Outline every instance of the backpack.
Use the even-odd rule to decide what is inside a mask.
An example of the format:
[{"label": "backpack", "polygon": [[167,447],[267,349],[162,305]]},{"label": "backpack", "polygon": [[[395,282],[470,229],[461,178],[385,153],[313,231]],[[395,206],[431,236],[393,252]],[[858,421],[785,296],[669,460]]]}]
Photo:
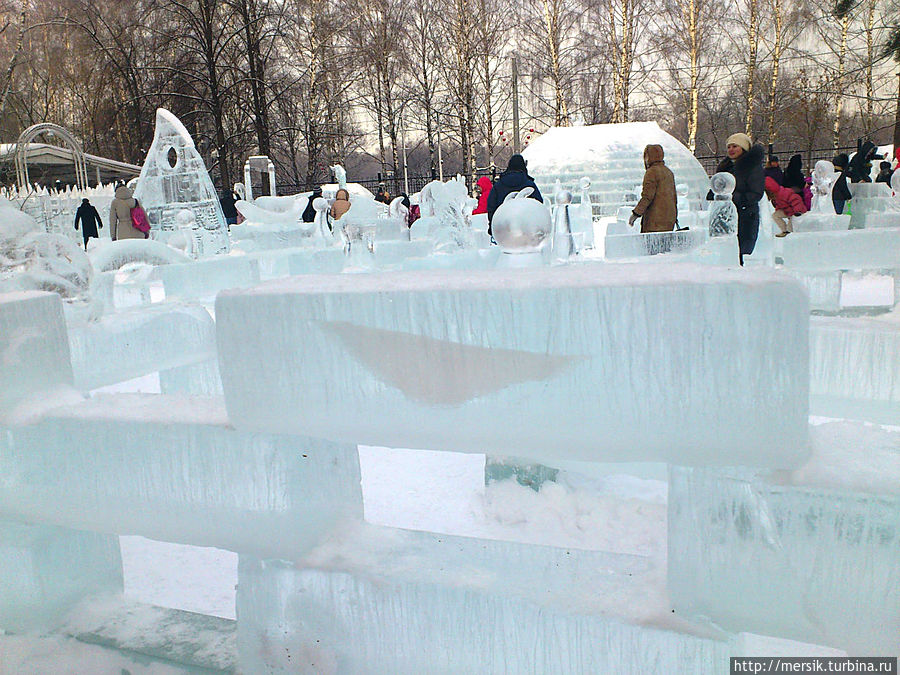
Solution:
[{"label": "backpack", "polygon": [[151,228],[146,213],[136,199],[135,202],[135,206],[130,210],[130,214],[133,227],[147,236]]}]

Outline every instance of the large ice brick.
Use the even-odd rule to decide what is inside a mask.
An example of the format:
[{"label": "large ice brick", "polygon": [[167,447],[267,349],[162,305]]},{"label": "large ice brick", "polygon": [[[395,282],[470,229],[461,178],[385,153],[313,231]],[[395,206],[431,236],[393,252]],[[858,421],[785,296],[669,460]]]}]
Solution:
[{"label": "large ice brick", "polygon": [[812,317],[810,328],[810,406],[813,413],[844,418],[867,419],[884,423],[900,424],[900,326],[891,322],[868,318],[840,318]]},{"label": "large ice brick", "polygon": [[312,552],[306,561],[296,563],[240,557],[237,598],[239,665],[243,672],[280,674],[297,673],[373,675],[489,674],[654,673],[714,673],[727,666],[730,644],[726,634],[701,629],[681,620],[669,610],[664,585],[646,558],[377,528],[372,533],[351,532]]},{"label": "large ice brick", "polygon": [[220,368],[230,420],[239,428],[297,433],[353,443],[511,455],[552,465],[554,459],[592,461],[663,461],[791,467],[805,456],[808,406],[808,302],[800,284],[788,276],[764,271],[636,264],[625,266],[592,265],[481,272],[471,271],[296,277],[218,296],[216,307]]},{"label": "large ice brick", "polygon": [[895,268],[900,257],[900,230],[887,229],[830,231],[818,232],[796,232],[784,239],[783,243],[782,258],[786,267],[795,267],[807,269],[880,269]]},{"label": "large ice brick", "polygon": [[247,287],[259,282],[260,276],[258,261],[250,256],[218,256],[182,264],[159,265],[154,271],[154,278],[163,281],[166,297],[191,298],[201,298],[212,297],[219,291],[226,288]]},{"label": "large ice brick", "polygon": [[[886,439],[863,435],[867,442],[856,444],[847,441],[847,447],[825,462],[814,459],[793,476],[768,476],[753,471],[670,467],[668,534],[669,591],[678,614],[704,616],[728,630],[756,632],[837,647],[856,655],[882,655],[900,653],[900,495],[896,494],[900,467],[900,433]],[[827,446],[834,437],[840,440],[860,438],[860,432],[842,435],[840,425],[826,425],[814,431],[814,445]],[[893,475],[893,494],[886,492],[885,474]],[[867,453],[879,457],[866,468]]]},{"label": "large ice brick", "polygon": [[166,541],[254,552],[273,557],[299,555],[343,519],[361,519],[363,514],[357,446],[296,437],[236,431],[229,426],[222,400],[157,395],[117,394],[96,397],[78,405],[54,410],[37,424],[0,433],[0,516],[108,533],[140,535]]},{"label": "large ice brick", "polygon": [[0,294],[0,413],[25,399],[57,389],[70,387],[74,383],[66,328],[60,296],[55,293],[25,291]]},{"label": "large ice brick", "polygon": [[138,377],[149,373],[187,366],[215,359],[216,350],[214,321],[202,306],[170,303],[105,316],[98,321],[73,323],[69,328],[69,341],[76,386],[88,390]]},{"label": "large ice brick", "polygon": [[666,253],[683,253],[691,251],[703,245],[709,238],[708,232],[700,229],[668,232],[653,232],[638,234],[607,235],[605,241],[605,258],[612,259],[656,255]]},{"label": "large ice brick", "polygon": [[86,597],[103,593],[121,593],[123,587],[121,554],[117,537],[48,526],[31,525],[0,520],[0,630],[19,631],[52,627],[62,620],[71,607]]}]

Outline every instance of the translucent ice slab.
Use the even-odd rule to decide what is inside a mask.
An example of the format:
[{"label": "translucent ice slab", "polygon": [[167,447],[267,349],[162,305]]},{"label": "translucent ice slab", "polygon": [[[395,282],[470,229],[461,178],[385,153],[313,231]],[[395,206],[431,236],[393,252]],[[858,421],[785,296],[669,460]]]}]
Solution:
[{"label": "translucent ice slab", "polygon": [[[552,466],[554,458],[587,461],[665,461],[790,467],[805,456],[808,390],[808,304],[801,285],[785,275],[684,265],[576,265],[522,270],[374,274],[295,277],[218,295],[216,306],[220,367],[230,419],[239,428],[300,433],[354,443],[512,455]],[[782,346],[774,351],[763,347],[777,342]]]},{"label": "translucent ice slab", "polygon": [[290,275],[309,274],[336,274],[342,271],[346,261],[346,257],[340,248],[329,248],[331,249],[298,251],[292,252],[288,258],[288,267]]},{"label": "translucent ice slab", "polygon": [[76,386],[84,391],[134,378],[146,374],[190,365],[214,359],[216,354],[215,337],[215,324],[204,307],[178,304],[165,304],[145,308],[141,310],[108,315],[95,322],[80,322],[71,324],[68,331],[69,343]]},{"label": "translucent ice slab", "polygon": [[218,291],[227,288],[247,287],[259,282],[260,278],[258,264],[256,260],[248,256],[219,256],[183,264],[176,264],[159,266],[154,271],[154,278],[163,281],[166,297],[191,298],[202,298],[214,296]]},{"label": "translucent ice slab", "polygon": [[160,540],[230,549],[277,557],[300,555],[344,518],[363,518],[357,447],[303,438],[233,431],[229,425],[221,400],[122,393],[95,397],[76,406],[56,409],[38,424],[0,433],[0,516],[109,533],[136,534]]},{"label": "translucent ice slab", "polygon": [[71,607],[87,596],[102,593],[120,593],[122,589],[122,564],[117,537],[48,526],[23,524],[0,519],[0,630],[21,631],[50,628],[60,622]]},{"label": "translucent ice slab", "polygon": [[410,271],[419,270],[488,270],[493,269],[497,266],[500,253],[499,246],[492,246],[488,248],[481,248],[474,250],[463,250],[453,253],[438,253],[422,258],[411,258],[404,260],[401,264],[402,269]]},{"label": "translucent ice slab", "polygon": [[376,264],[383,265],[397,264],[408,258],[423,258],[431,254],[433,246],[433,241],[427,240],[399,241],[386,241],[376,240],[375,247],[375,256]]},{"label": "translucent ice slab", "polygon": [[[866,214],[862,217],[861,222],[862,227],[867,228],[900,228],[900,208],[895,211],[890,211],[871,213]],[[900,200],[896,199],[898,205],[900,207]]]},{"label": "translucent ice slab", "polygon": [[872,230],[851,230],[844,232],[797,232],[784,238],[782,255],[785,266],[809,269],[875,269],[896,267],[900,256],[900,231],[889,229],[874,229]]},{"label": "translucent ice slab", "polygon": [[72,385],[73,377],[62,305],[59,295],[55,293],[31,291],[0,294],[0,413],[29,397]]},{"label": "translucent ice slab", "polygon": [[605,242],[606,259],[624,258],[655,255],[663,253],[681,253],[690,251],[704,244],[709,238],[708,233],[701,230],[686,230],[677,232],[660,232],[640,234],[607,235]]},{"label": "translucent ice slab", "polygon": [[290,247],[311,246],[319,243],[319,240],[311,236],[308,232],[296,227],[292,229],[265,229],[249,225],[232,226],[231,237],[234,243],[252,241],[256,250],[277,250]]},{"label": "translucent ice slab", "polygon": [[851,216],[848,214],[826,214],[809,212],[801,215],[796,215],[791,219],[791,223],[794,233],[830,231],[845,231],[849,229]]},{"label": "translucent ice slab", "polygon": [[[900,494],[863,493],[858,487],[840,488],[831,481],[820,487],[812,480],[803,485],[793,484],[789,476],[768,476],[750,471],[670,467],[668,537],[669,591],[678,614],[705,616],[724,629],[749,631],[835,646],[856,655],[898,654],[900,643]],[[868,466],[869,476],[855,476],[859,484],[869,485],[887,471],[892,473],[894,491],[900,479],[900,435],[882,441],[881,462]],[[863,444],[827,466],[831,477],[842,476],[874,449]],[[832,424],[814,429],[814,446],[828,444],[836,432]]]},{"label": "translucent ice slab", "polygon": [[866,419],[900,425],[900,326],[884,321],[866,318],[812,317],[810,329],[810,404],[812,412],[820,415]]},{"label": "translucent ice slab", "polygon": [[726,636],[699,629],[671,615],[660,576],[644,558],[367,527],[328,543],[297,564],[240,557],[237,601],[239,661],[242,672],[284,674],[297,672],[411,675],[470,673],[711,673],[727,662],[730,646]]}]

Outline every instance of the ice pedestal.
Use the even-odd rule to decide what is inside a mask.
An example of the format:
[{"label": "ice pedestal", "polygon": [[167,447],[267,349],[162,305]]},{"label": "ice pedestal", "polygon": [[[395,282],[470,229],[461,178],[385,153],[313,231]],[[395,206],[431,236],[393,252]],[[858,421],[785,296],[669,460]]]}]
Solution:
[{"label": "ice pedestal", "polygon": [[809,336],[810,350],[810,406],[813,413],[822,415],[874,420],[886,423],[900,424],[900,326],[883,321],[865,318],[851,318],[812,317]]},{"label": "ice pedestal", "polygon": [[872,269],[895,268],[900,257],[900,231],[888,229],[852,230],[844,232],[796,232],[784,238],[782,255],[785,266],[808,269]]},{"label": "ice pedestal", "polygon": [[708,233],[701,230],[686,230],[674,232],[661,232],[634,234],[607,235],[605,239],[605,255],[607,259],[613,259],[655,255],[663,253],[685,253],[693,250],[704,244],[709,238]]},{"label": "ice pedestal", "polygon": [[154,271],[154,278],[163,281],[166,297],[189,298],[202,298],[214,296],[218,291],[227,288],[235,288],[251,286],[259,282],[260,276],[257,261],[249,256],[220,256],[184,264],[174,264],[159,266]]},{"label": "ice pedestal", "polygon": [[47,394],[69,388],[73,382],[73,375],[61,300],[59,294],[34,291],[19,292],[0,294],[0,420],[5,413],[27,399],[37,397],[46,400]]},{"label": "ice pedestal", "polygon": [[730,646],[726,636],[705,632],[674,617],[669,610],[662,581],[645,558],[368,527],[375,532],[352,533],[329,543],[298,564],[240,556],[237,600],[239,665],[247,673],[334,673],[416,675],[443,673],[646,673],[715,672],[727,664]]},{"label": "ice pedestal", "polygon": [[75,385],[82,390],[89,390],[141,376],[149,373],[183,367],[210,361],[216,358],[215,324],[205,308],[191,305],[167,304],[145,308],[141,310],[108,315],[96,322],[78,322],[70,325],[68,335]]},{"label": "ice pedestal", "polygon": [[60,623],[71,608],[86,597],[103,593],[121,593],[123,589],[121,560],[118,537],[46,526],[17,523],[0,519],[0,629],[15,632],[50,628]]},{"label": "ice pedestal", "polygon": [[[444,272],[295,277],[217,296],[216,310],[220,368],[230,420],[239,428],[297,433],[353,443],[510,455],[554,466],[554,460],[643,461],[791,466],[805,456],[808,390],[808,304],[801,286],[786,275],[686,265],[646,266],[581,265],[484,272]],[[783,346],[773,353],[759,347],[777,342]],[[678,392],[680,405],[672,404],[672,392]],[[353,411],[336,417],[334,410]]]},{"label": "ice pedestal", "polygon": [[230,429],[221,400],[153,395],[117,394],[96,397],[79,405],[57,409],[36,425],[21,427],[0,434],[0,516],[116,534],[136,534],[165,541],[217,547],[275,557],[300,555],[344,518],[363,518],[357,446],[303,438],[240,432]]},{"label": "ice pedestal", "polygon": [[[681,616],[703,616],[727,630],[755,632],[841,648],[855,655],[886,655],[900,652],[900,497],[896,494],[869,494],[851,489],[798,484],[751,471],[671,467],[669,482],[668,537],[669,590],[674,607]],[[877,471],[900,466],[896,437],[892,454]],[[859,447],[860,461],[871,448]],[[832,472],[839,476],[844,468],[834,465]],[[859,461],[851,454],[847,464]]]}]

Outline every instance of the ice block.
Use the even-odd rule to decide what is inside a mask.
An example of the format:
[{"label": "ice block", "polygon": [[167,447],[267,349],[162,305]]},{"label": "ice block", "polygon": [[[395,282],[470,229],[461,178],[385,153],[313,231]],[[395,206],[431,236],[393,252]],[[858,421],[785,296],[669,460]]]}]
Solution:
[{"label": "ice block", "polygon": [[221,289],[252,286],[260,280],[258,261],[248,256],[219,256],[182,264],[173,264],[160,266],[155,269],[153,278],[162,280],[167,297],[190,298],[204,298],[213,296]]},{"label": "ice block", "polygon": [[95,397],[77,406],[58,408],[36,425],[19,427],[0,434],[0,516],[116,534],[135,534],[171,542],[258,552],[277,557],[295,555],[309,547],[344,518],[363,518],[357,446],[296,437],[242,432],[230,429],[221,399],[119,393]]},{"label": "ice block", "polygon": [[[510,455],[553,466],[553,459],[592,461],[675,461],[685,464],[740,464],[791,467],[805,456],[808,391],[808,303],[801,285],[784,274],[686,265],[575,265],[537,269],[295,277],[218,295],[216,306],[220,369],[230,420],[239,428],[304,434],[351,443]],[[778,342],[778,351],[760,348]]]},{"label": "ice block", "polygon": [[900,230],[883,229],[824,232],[796,232],[784,238],[782,256],[785,267],[792,267],[808,269],[880,269],[895,268],[900,257]]},{"label": "ice block", "polygon": [[708,232],[699,229],[674,232],[658,232],[638,234],[607,235],[605,241],[605,254],[607,259],[612,259],[655,255],[663,253],[685,253],[700,247],[709,239]]}]

